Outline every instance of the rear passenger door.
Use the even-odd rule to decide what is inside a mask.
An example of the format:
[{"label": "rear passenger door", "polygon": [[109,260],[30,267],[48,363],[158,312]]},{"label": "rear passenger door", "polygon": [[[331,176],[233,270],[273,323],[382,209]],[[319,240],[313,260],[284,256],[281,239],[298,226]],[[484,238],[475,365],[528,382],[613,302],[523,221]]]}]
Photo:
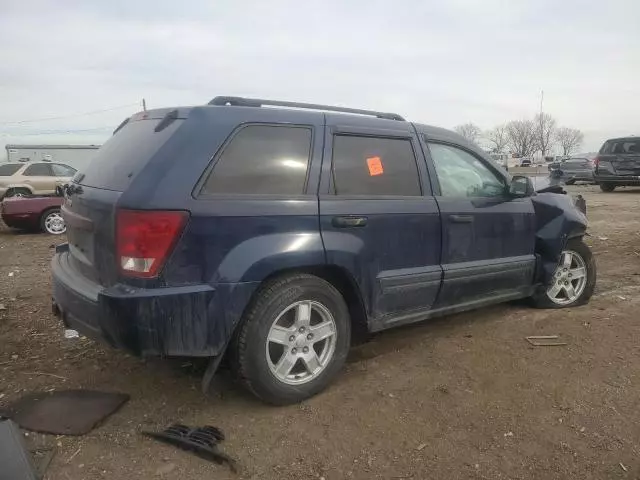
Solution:
[{"label": "rear passenger door", "polygon": [[36,194],[41,194],[52,193],[55,189],[55,179],[50,164],[42,163],[34,163],[27,167],[23,173],[24,183],[30,186],[33,193]]},{"label": "rear passenger door", "polygon": [[429,169],[432,169],[437,202],[442,216],[442,254],[443,284],[437,303],[438,309],[460,305],[474,306],[512,299],[530,294],[535,268],[534,246],[535,242],[535,221],[533,205],[530,198],[511,198],[508,193],[507,180],[492,164],[468,147],[427,138],[426,152],[430,153]]},{"label": "rear passenger door", "polygon": [[373,129],[371,119],[327,114],[327,123],[320,189],[320,225],[328,263],[348,271],[359,288],[373,330],[421,319],[435,301],[441,283],[440,253],[441,231],[437,206],[430,189],[422,151],[412,126],[404,122],[377,119]]}]

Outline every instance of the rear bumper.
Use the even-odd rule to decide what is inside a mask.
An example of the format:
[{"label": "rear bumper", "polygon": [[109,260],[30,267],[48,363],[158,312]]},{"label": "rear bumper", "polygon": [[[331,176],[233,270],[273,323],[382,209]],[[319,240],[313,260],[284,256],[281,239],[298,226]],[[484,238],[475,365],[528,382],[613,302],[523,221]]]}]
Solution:
[{"label": "rear bumper", "polygon": [[88,337],[142,356],[215,356],[222,353],[250,298],[256,287],[254,283],[207,285],[195,285],[146,289],[119,284],[105,288],[84,277],[70,265],[68,247],[64,245],[59,247],[51,262],[54,311],[61,316],[65,326],[77,330]]},{"label": "rear bumper", "polygon": [[614,184],[622,186],[633,186],[640,185],[640,176],[636,175],[597,175],[597,173],[594,177],[594,181],[599,184],[603,183]]}]

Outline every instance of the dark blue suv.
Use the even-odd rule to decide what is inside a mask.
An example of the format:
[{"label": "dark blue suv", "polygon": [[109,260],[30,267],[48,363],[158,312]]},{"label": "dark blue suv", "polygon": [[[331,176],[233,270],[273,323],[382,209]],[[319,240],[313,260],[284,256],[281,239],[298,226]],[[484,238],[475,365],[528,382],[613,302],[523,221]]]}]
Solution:
[{"label": "dark blue suv", "polygon": [[243,383],[262,400],[277,404],[297,402],[322,390],[342,368],[354,332],[374,332],[432,317],[526,297],[538,306],[558,308],[582,304],[593,294],[596,264],[583,240],[587,220],[566,194],[536,193],[527,177],[511,177],[479,149],[448,130],[407,122],[400,115],[317,105],[217,96],[207,106],[142,111],[121,124],[88,167],[67,186],[62,210],[68,228],[68,243],[59,247],[52,261],[54,311],[60,315],[66,327],[140,355],[205,357],[211,359],[203,384],[207,385],[224,355]]}]

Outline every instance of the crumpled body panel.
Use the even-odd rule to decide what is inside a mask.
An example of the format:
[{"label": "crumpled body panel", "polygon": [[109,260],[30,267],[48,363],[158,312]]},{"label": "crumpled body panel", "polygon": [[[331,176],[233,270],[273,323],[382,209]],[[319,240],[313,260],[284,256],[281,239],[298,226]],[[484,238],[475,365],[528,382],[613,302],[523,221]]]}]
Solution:
[{"label": "crumpled body panel", "polygon": [[559,261],[560,255],[569,238],[584,236],[588,225],[587,217],[577,209],[569,195],[544,192],[531,197],[536,216],[536,238],[535,251],[540,255],[542,264],[542,279],[546,285],[551,278]]}]

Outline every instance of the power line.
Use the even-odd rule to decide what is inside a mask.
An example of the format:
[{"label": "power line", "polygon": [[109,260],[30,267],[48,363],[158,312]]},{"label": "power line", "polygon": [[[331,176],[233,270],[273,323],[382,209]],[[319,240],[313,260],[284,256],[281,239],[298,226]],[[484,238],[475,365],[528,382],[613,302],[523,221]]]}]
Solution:
[{"label": "power line", "polygon": [[0,126],[9,125],[18,125],[37,122],[53,120],[65,119],[91,115],[112,111],[130,107],[139,105],[139,103],[138,102],[125,105],[117,106],[109,108],[85,112],[80,113],[57,116],[45,117],[33,119],[16,121],[4,122],[0,122]]},{"label": "power line", "polygon": [[43,130],[36,132],[14,133],[0,133],[0,136],[9,137],[38,136],[39,135],[60,135],[82,133],[93,132],[108,131],[112,131],[114,127],[112,126],[106,126],[104,127],[99,127],[83,129],[54,130]]}]

